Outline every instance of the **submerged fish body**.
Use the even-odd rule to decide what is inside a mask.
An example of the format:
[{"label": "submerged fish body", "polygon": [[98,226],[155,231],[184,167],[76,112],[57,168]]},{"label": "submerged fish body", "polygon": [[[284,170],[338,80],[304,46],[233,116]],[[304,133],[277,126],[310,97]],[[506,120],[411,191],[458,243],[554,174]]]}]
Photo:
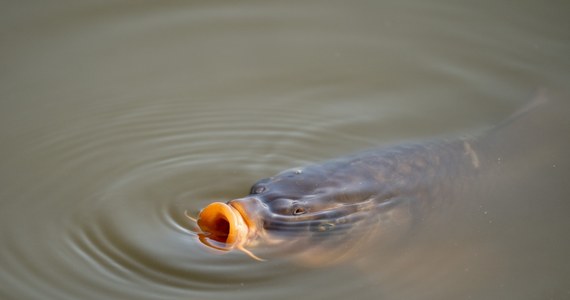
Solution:
[{"label": "submerged fish body", "polygon": [[[456,179],[475,176],[478,166],[474,161],[474,151],[467,140],[435,141],[370,150],[323,162],[284,171],[274,176],[259,181],[253,185],[248,196],[230,201],[226,204],[214,203],[204,209],[199,216],[198,224],[206,235],[202,235],[202,241],[218,249],[248,248],[255,244],[275,244],[298,250],[308,245],[316,247],[350,239],[355,240],[365,237],[373,231],[381,230],[390,233],[410,230],[425,214],[425,210],[433,210],[444,203],[445,199],[458,184]],[[237,229],[238,223],[248,224]],[[236,218],[244,220],[236,222]]]},{"label": "submerged fish body", "polygon": [[[202,231],[201,240],[206,244],[222,250],[241,249],[249,253],[249,249],[262,245],[276,246],[284,251],[302,252],[308,249],[318,252],[322,257],[324,248],[331,254],[324,259],[341,257],[352,250],[357,243],[371,236],[381,237],[383,242],[399,240],[423,221],[447,207],[461,195],[463,189],[481,175],[481,170],[491,168],[497,157],[494,152],[500,153],[509,147],[521,147],[502,137],[497,131],[509,132],[510,128],[520,126],[520,122],[509,122],[490,134],[474,138],[462,138],[447,140],[436,140],[369,150],[319,163],[284,171],[271,177],[260,180],[252,186],[250,194],[245,197],[229,201],[225,204],[216,203],[206,207],[199,215],[198,224]],[[520,112],[516,119],[520,119]]]}]

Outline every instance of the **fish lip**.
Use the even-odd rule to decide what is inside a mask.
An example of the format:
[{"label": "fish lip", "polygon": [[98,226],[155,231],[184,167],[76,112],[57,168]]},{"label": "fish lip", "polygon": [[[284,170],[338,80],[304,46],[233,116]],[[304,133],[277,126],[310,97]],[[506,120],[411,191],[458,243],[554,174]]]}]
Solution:
[{"label": "fish lip", "polygon": [[228,205],[240,214],[241,218],[245,221],[246,225],[248,228],[249,234],[250,236],[254,235],[257,229],[257,225],[250,216],[249,216],[244,207],[240,202],[233,200],[228,202]]},{"label": "fish lip", "polygon": [[235,209],[241,216],[245,221],[246,219],[247,221],[248,217],[243,210],[242,206],[238,203],[232,200],[228,202],[228,205]]}]

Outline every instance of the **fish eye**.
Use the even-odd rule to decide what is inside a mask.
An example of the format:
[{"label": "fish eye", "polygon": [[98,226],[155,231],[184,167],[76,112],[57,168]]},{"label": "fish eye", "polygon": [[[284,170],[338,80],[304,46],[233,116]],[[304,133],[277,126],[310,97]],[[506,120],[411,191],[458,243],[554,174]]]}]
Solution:
[{"label": "fish eye", "polygon": [[300,215],[306,213],[306,209],[304,207],[298,206],[294,208],[292,212],[293,215]]}]

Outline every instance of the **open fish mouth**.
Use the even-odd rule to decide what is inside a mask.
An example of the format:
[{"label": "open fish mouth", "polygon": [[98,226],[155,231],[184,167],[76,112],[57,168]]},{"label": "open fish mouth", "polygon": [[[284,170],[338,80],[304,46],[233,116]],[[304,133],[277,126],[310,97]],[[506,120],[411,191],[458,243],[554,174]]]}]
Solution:
[{"label": "open fish mouth", "polygon": [[205,207],[200,213],[198,217],[197,223],[203,233],[203,237],[214,241],[219,245],[215,248],[226,248],[222,250],[229,250],[242,241],[247,238],[249,231],[247,224],[241,212],[233,206],[220,202],[214,202]]},{"label": "open fish mouth", "polygon": [[262,259],[256,256],[248,250],[244,248],[247,243],[256,232],[256,227],[250,217],[246,214],[241,204],[230,200],[229,204],[218,202],[211,203],[202,210],[199,215],[197,220],[197,224],[202,232],[198,234],[200,241],[207,246],[222,251],[229,251],[233,249],[238,249],[244,252],[254,259],[262,261]]}]

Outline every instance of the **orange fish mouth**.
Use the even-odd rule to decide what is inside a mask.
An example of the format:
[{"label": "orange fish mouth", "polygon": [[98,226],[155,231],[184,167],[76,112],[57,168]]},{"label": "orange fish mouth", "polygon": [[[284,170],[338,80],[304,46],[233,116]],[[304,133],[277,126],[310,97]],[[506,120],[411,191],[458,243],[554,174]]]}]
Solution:
[{"label": "orange fish mouth", "polygon": [[216,249],[224,251],[228,251],[237,248],[256,260],[264,261],[264,259],[259,258],[250,251],[244,248],[246,244],[255,234],[256,227],[253,222],[246,214],[243,207],[238,203],[231,202],[230,204],[219,202],[214,202],[204,208],[200,213],[197,220],[197,224],[203,232],[198,234],[200,241],[207,246]]},{"label": "orange fish mouth", "polygon": [[236,209],[229,205],[219,202],[214,202],[204,208],[200,213],[198,217],[197,223],[201,230],[206,234],[208,238],[217,242],[227,245],[229,248],[243,237],[244,233],[248,231],[242,216]]},{"label": "orange fish mouth", "polygon": [[205,207],[200,213],[198,217],[197,223],[203,233],[203,238],[217,242],[220,245],[214,246],[201,238],[201,240],[210,246],[222,250],[229,250],[236,246],[243,245],[246,241],[250,232],[249,224],[249,220],[239,205],[230,205],[220,202],[214,202]]}]

